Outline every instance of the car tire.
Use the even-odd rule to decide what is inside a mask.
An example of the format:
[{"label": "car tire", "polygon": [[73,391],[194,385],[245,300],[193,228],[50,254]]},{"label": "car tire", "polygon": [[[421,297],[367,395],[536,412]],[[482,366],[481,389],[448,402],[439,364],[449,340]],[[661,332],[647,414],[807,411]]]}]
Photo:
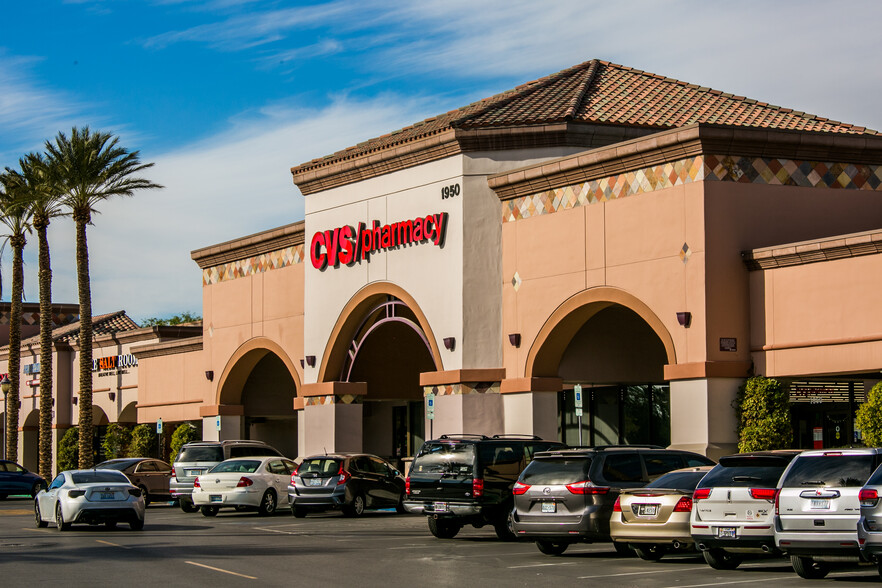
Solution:
[{"label": "car tire", "polygon": [[131,519],[129,523],[130,529],[133,531],[139,531],[143,530],[144,524],[144,520],[136,517]]},{"label": "car tire", "polygon": [[805,579],[823,579],[829,574],[830,570],[829,564],[822,562],[815,562],[811,557],[799,556],[790,556],[791,563],[795,572],[801,577]]},{"label": "car tire", "polygon": [[569,543],[565,542],[556,542],[544,540],[537,540],[536,543],[537,547],[542,554],[556,556],[563,554],[569,546]]},{"label": "car tire", "polygon": [[272,514],[275,512],[277,505],[277,500],[274,491],[270,489],[265,492],[262,498],[258,510],[259,516],[267,516]]},{"label": "car tire", "polygon": [[294,517],[299,518],[305,518],[307,515],[307,511],[305,508],[299,507],[292,507],[292,513]]},{"label": "car tire", "polygon": [[107,520],[104,522],[105,528],[110,529],[115,529],[117,526],[117,521],[115,520]]},{"label": "car tire", "polygon": [[707,564],[714,569],[719,570],[734,570],[742,563],[743,559],[740,555],[734,554],[718,548],[714,548],[703,551],[703,556]]},{"label": "car tire", "polygon": [[56,527],[58,531],[67,531],[71,528],[71,523],[64,521],[63,517],[63,513],[60,504],[56,505],[56,510],[55,517]]},{"label": "car tire", "polygon": [[218,514],[219,508],[215,506],[206,506],[208,505],[200,507],[200,511],[203,516],[208,517],[214,517]]},{"label": "car tire", "polygon": [[404,506],[403,501],[403,495],[399,500],[395,507],[397,513],[400,514],[407,514],[407,511],[408,512]]},{"label": "car tire", "polygon": [[462,526],[454,521],[429,517],[428,522],[429,529],[433,536],[440,539],[449,539],[455,537],[462,527]]},{"label": "car tire", "polygon": [[141,491],[144,500],[145,506],[149,505],[150,501],[150,497],[146,487],[142,485],[138,486]]},{"label": "car tire", "polygon": [[667,550],[664,546],[653,544],[642,544],[639,546],[635,546],[634,549],[638,557],[646,561],[658,561],[664,556]]},{"label": "car tire", "polygon": [[351,504],[343,506],[343,515],[349,517],[358,517],[364,515],[365,505],[365,499],[363,495],[359,493],[354,496]]},{"label": "car tire", "polygon": [[493,525],[498,539],[508,542],[517,540],[517,534],[511,529],[511,512],[508,512],[502,520],[495,521]]},{"label": "car tire", "polygon": [[42,485],[38,482],[37,482],[32,486],[30,494],[32,498],[36,498],[37,494],[42,490]]},{"label": "car tire", "polygon": [[635,553],[628,543],[614,542],[613,543],[614,548],[618,556],[623,557],[632,557]]},{"label": "car tire", "polygon": [[190,501],[182,498],[179,501],[179,505],[182,511],[186,513],[195,513],[199,508]]},{"label": "car tire", "polygon": [[43,520],[41,514],[39,507],[39,503],[35,500],[34,506],[35,510],[35,522],[37,528],[44,528],[48,526],[48,522]]}]

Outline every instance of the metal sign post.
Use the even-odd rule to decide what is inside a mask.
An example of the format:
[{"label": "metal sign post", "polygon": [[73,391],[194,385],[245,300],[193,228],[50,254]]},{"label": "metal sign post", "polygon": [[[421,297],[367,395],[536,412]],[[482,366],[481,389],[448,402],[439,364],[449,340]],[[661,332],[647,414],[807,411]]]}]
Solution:
[{"label": "metal sign post", "polygon": [[582,388],[580,384],[576,384],[574,387],[574,395],[575,413],[578,419],[579,446],[582,446],[582,425],[583,405]]},{"label": "metal sign post", "polygon": [[429,421],[430,428],[429,439],[433,439],[433,424],[435,413],[435,394],[430,392],[425,395],[426,401],[426,417]]}]

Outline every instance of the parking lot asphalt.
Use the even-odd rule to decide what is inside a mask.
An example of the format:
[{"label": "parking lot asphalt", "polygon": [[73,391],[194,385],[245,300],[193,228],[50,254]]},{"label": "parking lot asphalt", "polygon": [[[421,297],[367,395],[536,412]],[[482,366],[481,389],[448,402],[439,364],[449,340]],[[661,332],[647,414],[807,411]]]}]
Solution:
[{"label": "parking lot asphalt", "polygon": [[835,569],[825,580],[806,581],[796,576],[786,559],[752,559],[733,571],[714,571],[698,556],[668,556],[658,562],[646,562],[634,557],[618,557],[610,544],[576,544],[560,557],[544,556],[529,542],[504,543],[497,540],[492,527],[463,529],[455,539],[440,540],[430,536],[425,517],[368,511],[362,518],[348,519],[337,513],[316,514],[296,520],[287,509],[265,518],[250,512],[222,511],[215,519],[182,512],[174,505],[154,504],[148,507],[144,531],[132,532],[124,523],[113,529],[76,525],[68,532],[58,532],[52,524],[44,530],[35,528],[32,499],[10,498],[0,503],[0,586],[55,583],[66,586],[126,585],[149,586],[318,586],[546,586],[595,585],[611,586],[688,587],[753,585],[767,583],[789,587],[878,583],[879,576],[874,566]]}]

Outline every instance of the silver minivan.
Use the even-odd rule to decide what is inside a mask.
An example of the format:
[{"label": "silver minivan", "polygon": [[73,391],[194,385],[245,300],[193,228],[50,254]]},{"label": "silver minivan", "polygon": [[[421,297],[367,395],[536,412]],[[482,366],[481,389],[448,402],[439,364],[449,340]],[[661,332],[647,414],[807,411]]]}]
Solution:
[{"label": "silver minivan", "polygon": [[790,556],[794,570],[805,579],[821,579],[829,573],[832,563],[866,561],[860,552],[857,530],[861,510],[859,496],[861,489],[882,460],[882,449],[874,448],[843,449],[805,451],[795,458],[782,475],[775,504],[775,542],[780,550]]}]

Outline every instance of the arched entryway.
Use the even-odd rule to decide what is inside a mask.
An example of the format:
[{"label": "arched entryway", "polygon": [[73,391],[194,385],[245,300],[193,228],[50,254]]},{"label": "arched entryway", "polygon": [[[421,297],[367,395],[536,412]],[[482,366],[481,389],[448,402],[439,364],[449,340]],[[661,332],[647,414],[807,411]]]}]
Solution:
[{"label": "arched entryway", "polygon": [[[609,288],[599,288],[579,294],[560,307],[545,325],[530,352],[528,363],[528,375],[561,378],[565,384],[558,401],[558,427],[561,440],[574,445],[647,444],[670,445],[670,389],[664,378],[664,365],[675,362],[671,337],[656,315],[642,302],[622,291]],[[578,416],[574,391],[577,384],[582,388],[582,416]]]},{"label": "arched entryway", "polygon": [[21,465],[30,471],[35,472],[39,472],[39,409],[33,409],[28,413],[23,422],[20,432],[20,443],[21,450],[19,453]]},{"label": "arched entryway", "polygon": [[362,400],[362,446],[364,451],[382,456],[394,462],[413,455],[425,439],[425,411],[423,390],[420,384],[420,373],[441,370],[440,354],[428,321],[414,299],[402,289],[390,283],[375,283],[363,289],[348,304],[335,329],[321,372],[324,381],[362,382],[367,384],[367,390]]},{"label": "arched entryway", "polygon": [[280,347],[270,340],[259,338],[250,341],[241,347],[233,357],[219,384],[218,405],[241,406],[242,417],[237,437],[264,441],[275,447],[285,455],[295,458],[298,454],[298,432],[297,418],[293,405],[299,386],[296,373],[288,357]]}]

